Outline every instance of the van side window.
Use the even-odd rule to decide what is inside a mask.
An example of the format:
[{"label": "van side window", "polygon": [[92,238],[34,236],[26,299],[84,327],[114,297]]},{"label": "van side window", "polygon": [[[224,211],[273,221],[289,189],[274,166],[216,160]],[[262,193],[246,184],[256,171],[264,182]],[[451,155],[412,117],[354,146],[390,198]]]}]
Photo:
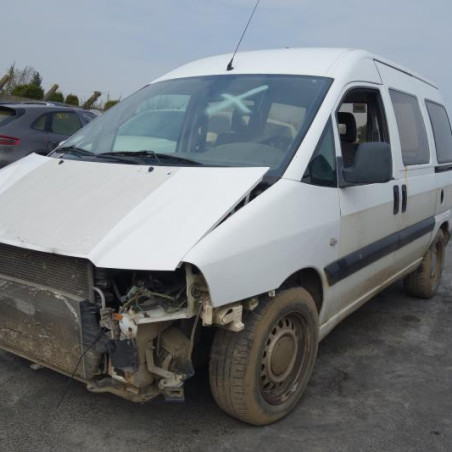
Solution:
[{"label": "van side window", "polygon": [[430,157],[428,142],[425,126],[422,116],[417,98],[414,96],[391,89],[389,90],[396,118],[400,140],[403,161],[404,165],[412,165],[429,163]]},{"label": "van side window", "polygon": [[385,142],[389,143],[389,137],[387,129],[383,105],[379,91],[370,89],[360,88],[349,91],[340,106],[336,115],[341,143],[341,149],[344,166],[348,167],[353,165],[357,148],[360,144],[368,142]]},{"label": "van side window", "polygon": [[426,105],[432,126],[436,149],[438,163],[448,163],[452,162],[452,131],[448,116],[444,106],[434,102],[426,100]]},{"label": "van side window", "polygon": [[324,130],[311,159],[303,176],[302,182],[313,185],[331,187],[336,187],[336,161],[334,139],[332,124],[332,120],[329,120]]}]

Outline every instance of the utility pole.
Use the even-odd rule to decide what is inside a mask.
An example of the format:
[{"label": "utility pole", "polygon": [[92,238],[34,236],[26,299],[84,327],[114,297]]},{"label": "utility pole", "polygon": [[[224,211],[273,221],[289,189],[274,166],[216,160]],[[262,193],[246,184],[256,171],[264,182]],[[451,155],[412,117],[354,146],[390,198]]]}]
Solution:
[{"label": "utility pole", "polygon": [[82,108],[85,109],[89,109],[96,101],[101,95],[101,92],[98,91],[94,91],[93,95],[84,103]]},{"label": "utility pole", "polygon": [[44,100],[49,100],[56,91],[58,90],[59,86],[58,84],[53,84],[52,86],[47,92],[44,97]]}]

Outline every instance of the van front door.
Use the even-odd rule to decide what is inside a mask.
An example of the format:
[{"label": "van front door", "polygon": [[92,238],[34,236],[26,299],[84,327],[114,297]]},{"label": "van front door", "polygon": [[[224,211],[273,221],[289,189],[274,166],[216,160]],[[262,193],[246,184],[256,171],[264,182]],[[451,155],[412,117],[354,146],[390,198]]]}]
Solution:
[{"label": "van front door", "polygon": [[[389,279],[393,268],[393,248],[391,244],[399,229],[400,217],[395,207],[399,203],[394,188],[397,184],[392,180],[385,183],[357,185],[339,189],[341,216],[341,223],[338,249],[339,259],[325,268],[327,279],[334,292],[334,300],[331,304],[330,315],[334,315],[351,305],[366,301],[369,294]],[[389,137],[385,113],[380,91],[375,85],[361,86],[347,89],[336,113],[339,147],[344,167],[353,166],[356,149],[360,144],[366,142],[389,142]]]}]

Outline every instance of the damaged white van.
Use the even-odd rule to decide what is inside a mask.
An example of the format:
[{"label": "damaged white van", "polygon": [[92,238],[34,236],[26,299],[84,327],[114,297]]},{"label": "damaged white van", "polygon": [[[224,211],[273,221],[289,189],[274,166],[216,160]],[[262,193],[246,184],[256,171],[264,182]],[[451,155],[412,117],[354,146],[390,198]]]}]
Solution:
[{"label": "damaged white van", "polygon": [[170,400],[184,399],[184,383],[203,359],[210,359],[210,384],[215,399],[225,412],[250,424],[269,424],[288,414],[301,398],[313,370],[319,341],[346,316],[395,280],[403,277],[408,293],[423,298],[432,297],[438,287],[451,226],[452,188],[452,132],[440,93],[432,83],[392,63],[364,51],[344,49],[289,49],[239,53],[228,67],[231,54],[190,63],[143,88],[74,135],[49,156],[30,155],[0,171],[0,347],[85,382],[91,392],[110,392],[139,403],[161,395]]}]

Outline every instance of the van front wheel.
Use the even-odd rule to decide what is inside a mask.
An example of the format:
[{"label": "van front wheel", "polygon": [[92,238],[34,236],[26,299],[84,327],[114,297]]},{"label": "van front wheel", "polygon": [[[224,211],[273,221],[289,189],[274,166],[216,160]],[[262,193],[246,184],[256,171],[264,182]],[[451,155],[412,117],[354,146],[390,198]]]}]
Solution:
[{"label": "van front wheel", "polygon": [[315,302],[308,292],[301,288],[293,288],[284,291],[260,304],[254,311],[248,313],[245,320],[245,329],[238,333],[218,328],[212,346],[209,370],[212,393],[218,405],[228,414],[245,422],[256,425],[265,425],[276,421],[287,415],[296,405],[304,392],[313,370],[317,353],[319,328]]},{"label": "van front wheel", "polygon": [[423,261],[416,271],[408,275],[404,279],[404,289],[409,295],[426,299],[432,298],[435,294],[438,288],[441,278],[444,261],[446,240],[443,231],[440,229],[431,245],[424,256]]}]

